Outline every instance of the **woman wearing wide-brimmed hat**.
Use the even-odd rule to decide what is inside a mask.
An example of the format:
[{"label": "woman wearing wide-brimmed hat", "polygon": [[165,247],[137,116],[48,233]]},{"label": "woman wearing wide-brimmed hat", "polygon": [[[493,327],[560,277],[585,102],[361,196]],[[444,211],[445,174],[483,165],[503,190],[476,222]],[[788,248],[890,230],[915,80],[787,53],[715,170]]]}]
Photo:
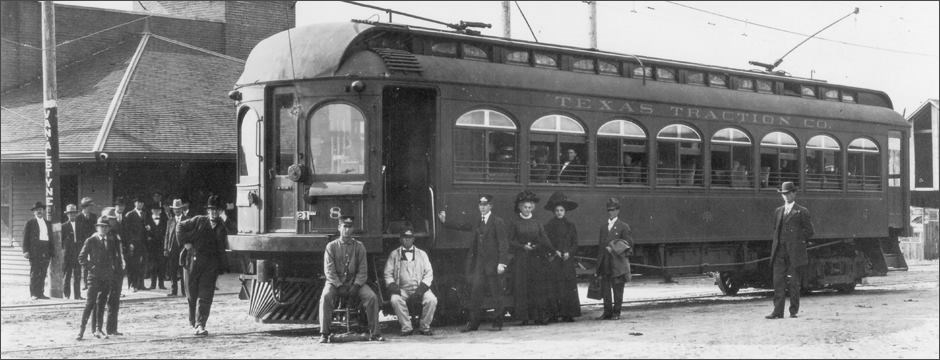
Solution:
[{"label": "woman wearing wide-brimmed hat", "polygon": [[551,313],[551,287],[549,273],[549,260],[558,253],[547,238],[541,223],[536,220],[532,212],[538,200],[537,196],[529,191],[522,191],[516,198],[515,203],[517,214],[510,223],[509,238],[510,249],[514,254],[513,262],[511,266],[513,285],[514,310],[513,314],[516,319],[522,320],[522,325],[526,325],[531,321],[537,324],[545,324]]},{"label": "woman wearing wide-brimmed hat", "polygon": [[561,258],[550,262],[552,291],[554,308],[553,319],[558,318],[566,322],[574,322],[573,318],[581,315],[576,270],[576,261],[573,256],[577,248],[577,230],[574,224],[566,218],[566,214],[578,207],[577,203],[569,200],[561,191],[553,193],[545,207],[546,210],[553,212],[554,217],[545,224],[544,228],[547,236],[556,250],[562,254]]}]

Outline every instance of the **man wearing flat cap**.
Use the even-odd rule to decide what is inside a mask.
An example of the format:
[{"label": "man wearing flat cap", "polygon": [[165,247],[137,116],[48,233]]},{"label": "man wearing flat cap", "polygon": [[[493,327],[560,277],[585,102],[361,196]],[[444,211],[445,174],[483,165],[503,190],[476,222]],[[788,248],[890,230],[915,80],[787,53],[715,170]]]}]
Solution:
[{"label": "man wearing flat cap", "polygon": [[770,258],[773,271],[774,296],[773,300],[774,308],[772,313],[764,318],[771,319],[778,319],[783,318],[786,293],[789,289],[790,304],[789,313],[791,318],[796,318],[799,310],[802,270],[808,262],[807,241],[815,234],[809,211],[804,207],[795,203],[797,189],[793,182],[784,182],[778,190],[785,204],[775,209],[774,220],[773,239]]},{"label": "man wearing flat cap", "polygon": [[609,198],[606,205],[608,219],[600,228],[598,252],[598,264],[595,275],[601,277],[601,290],[603,294],[604,312],[597,320],[619,320],[622,307],[623,294],[625,283],[631,281],[631,271],[628,257],[633,251],[634,243],[630,226],[619,218],[621,204],[617,198]]},{"label": "man wearing flat cap", "polygon": [[414,246],[415,237],[412,228],[405,228],[400,235],[401,246],[392,251],[388,258],[384,272],[384,279],[389,291],[391,305],[400,323],[402,336],[412,335],[414,331],[408,304],[420,304],[421,312],[419,333],[423,335],[433,335],[430,328],[437,305],[437,299],[430,289],[433,279],[433,270],[426,252]]},{"label": "man wearing flat cap", "polygon": [[320,343],[329,343],[331,332],[330,327],[334,305],[334,299],[345,299],[347,308],[353,308],[361,304],[366,312],[370,334],[370,341],[385,341],[379,332],[378,310],[379,306],[376,294],[365,284],[368,277],[367,255],[365,247],[360,241],[353,238],[354,224],[354,216],[341,216],[338,224],[339,238],[334,240],[327,244],[324,253],[324,274],[326,279],[319,304]]},{"label": "man wearing flat cap", "polygon": [[53,257],[54,251],[51,239],[52,233],[51,223],[45,219],[45,205],[41,202],[36,202],[31,209],[34,217],[27,221],[23,233],[22,249],[25,258],[29,260],[30,266],[30,295],[32,300],[49,299],[44,293],[45,280],[50,260]]},{"label": "man wearing flat cap", "polygon": [[74,299],[78,300],[82,300],[80,287],[81,277],[81,267],[78,261],[78,255],[86,238],[80,238],[83,230],[80,220],[80,211],[75,204],[68,204],[64,212],[67,217],[67,221],[62,224],[61,231],[62,246],[65,253],[65,258],[63,262],[64,287],[63,292],[65,298],[69,298],[74,287]]},{"label": "man wearing flat cap", "polygon": [[217,195],[208,196],[206,208],[207,215],[200,215],[183,221],[177,226],[178,237],[187,251],[186,256],[192,260],[188,286],[189,322],[194,328],[194,335],[201,336],[207,336],[206,323],[209,316],[214,296],[216,280],[219,274],[226,271],[228,266],[225,252],[228,230],[225,223],[221,218],[221,214],[225,209],[225,205]]},{"label": "man wearing flat cap", "polygon": [[492,204],[493,196],[488,194],[480,194],[478,206],[480,213],[480,220],[474,223],[446,221],[446,212],[442,210],[437,216],[447,229],[470,231],[474,234],[474,239],[468,250],[466,261],[466,273],[470,288],[470,301],[469,306],[470,320],[463,332],[478,330],[483,312],[484,297],[486,289],[490,291],[495,303],[495,316],[493,324],[493,329],[498,331],[502,329],[502,323],[504,310],[501,298],[500,280],[499,276],[505,272],[509,259],[507,225],[503,219],[492,214]]}]

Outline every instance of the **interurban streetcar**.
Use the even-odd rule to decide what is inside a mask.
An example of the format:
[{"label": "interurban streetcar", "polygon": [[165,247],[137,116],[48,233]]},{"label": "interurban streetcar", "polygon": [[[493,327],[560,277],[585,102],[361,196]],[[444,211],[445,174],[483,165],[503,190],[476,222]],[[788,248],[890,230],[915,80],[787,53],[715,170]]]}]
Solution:
[{"label": "interurban streetcar", "polygon": [[[884,274],[908,221],[907,139],[910,129],[884,92],[759,71],[747,71],[686,62],[383,23],[356,21],[294,28],[265,39],[254,48],[230,97],[236,102],[239,139],[237,200],[238,232],[228,237],[228,249],[248,260],[242,295],[251,300],[249,313],[262,322],[315,322],[322,278],[323,247],[335,236],[339,215],[353,215],[369,254],[370,283],[387,300],[380,273],[388,252],[398,245],[398,233],[406,223],[417,229],[419,246],[430,250],[442,318],[459,316],[467,290],[461,270],[471,234],[442,228],[434,214],[446,208],[449,219],[476,219],[479,193],[494,194],[496,216],[514,217],[513,198],[525,188],[545,199],[558,190],[581,205],[568,216],[577,226],[583,264],[589,268],[597,248],[597,229],[606,222],[605,201],[613,196],[623,203],[621,218],[632,226],[636,247],[632,260],[635,273],[647,275],[717,274],[720,289],[730,295],[745,287],[769,287],[773,210],[782,203],[776,190],[783,181],[794,181],[801,190],[799,201],[810,209],[815,227],[804,288],[851,290],[864,276]],[[559,177],[560,164],[571,149],[584,161],[580,170]]]}]

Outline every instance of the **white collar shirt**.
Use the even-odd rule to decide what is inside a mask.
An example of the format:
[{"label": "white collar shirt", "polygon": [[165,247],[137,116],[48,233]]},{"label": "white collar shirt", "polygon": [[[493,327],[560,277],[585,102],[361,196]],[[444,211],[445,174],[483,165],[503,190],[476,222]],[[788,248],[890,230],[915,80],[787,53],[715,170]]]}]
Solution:
[{"label": "white collar shirt", "polygon": [[618,218],[619,217],[615,217],[608,220],[608,231],[610,231],[613,227],[616,222],[617,222]]},{"label": "white collar shirt", "polygon": [[784,215],[789,215],[789,214],[793,207],[795,203],[796,202],[790,202],[785,204]]},{"label": "white collar shirt", "polygon": [[483,214],[481,218],[484,224],[487,224],[489,218],[492,213],[493,212],[488,212],[488,213],[484,215]]},{"label": "white collar shirt", "polygon": [[49,241],[50,239],[47,227],[44,218],[38,217],[36,218],[39,228],[39,240],[44,241]]}]

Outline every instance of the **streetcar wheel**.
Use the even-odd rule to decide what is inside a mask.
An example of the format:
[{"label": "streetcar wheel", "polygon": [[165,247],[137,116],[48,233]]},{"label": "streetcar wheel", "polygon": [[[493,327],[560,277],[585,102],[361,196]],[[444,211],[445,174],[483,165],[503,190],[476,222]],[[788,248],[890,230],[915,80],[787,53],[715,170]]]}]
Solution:
[{"label": "streetcar wheel", "polygon": [[719,272],[716,283],[723,294],[728,295],[733,295],[737,294],[741,287],[741,282],[736,277],[734,272],[726,271],[728,272]]},{"label": "streetcar wheel", "polygon": [[856,286],[855,282],[850,284],[840,284],[833,287],[839,292],[842,293],[850,293],[854,291]]}]

